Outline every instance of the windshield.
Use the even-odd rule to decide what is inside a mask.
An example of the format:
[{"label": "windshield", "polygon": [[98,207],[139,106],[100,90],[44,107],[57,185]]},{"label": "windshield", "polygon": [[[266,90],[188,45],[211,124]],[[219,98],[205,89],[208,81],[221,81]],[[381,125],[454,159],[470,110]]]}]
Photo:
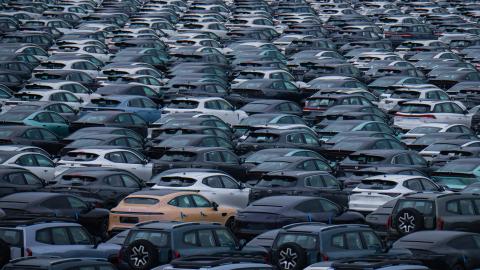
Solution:
[{"label": "windshield", "polygon": [[420,96],[420,92],[410,91],[396,91],[392,93],[391,98],[404,99],[418,99]]},{"label": "windshield", "polygon": [[196,181],[195,179],[182,177],[164,176],[166,177],[162,177],[158,183],[155,185],[160,186],[179,187],[183,187],[192,186]]},{"label": "windshield", "polygon": [[345,123],[341,121],[338,121],[338,123],[332,123],[320,131],[323,132],[335,132],[350,131],[355,128],[358,124],[359,123]]},{"label": "windshield", "polygon": [[128,204],[133,204],[150,205],[154,205],[159,203],[160,202],[158,199],[142,197],[128,197],[130,198],[125,198],[123,201],[123,203]]},{"label": "windshield", "polygon": [[12,122],[20,122],[24,120],[27,117],[33,113],[30,112],[14,112],[10,113],[6,113],[2,115],[0,115],[0,123],[1,121]]},{"label": "windshield", "polygon": [[105,115],[91,115],[87,114],[79,119],[78,122],[91,123],[103,123],[107,118],[107,116]]},{"label": "windshield", "polygon": [[377,164],[381,163],[386,159],[383,157],[378,156],[362,155],[354,155],[349,157],[343,162],[347,163],[362,164]]},{"label": "windshield", "polygon": [[267,115],[267,116],[260,115],[258,116],[253,116],[243,119],[240,123],[240,125],[250,126],[257,125],[265,125],[271,121],[272,119],[272,117]]},{"label": "windshield", "polygon": [[167,107],[167,108],[180,109],[194,109],[198,107],[199,103],[200,102],[189,100],[173,100]]},{"label": "windshield", "polygon": [[76,140],[69,145],[69,147],[74,148],[87,147],[85,146],[97,145],[101,143],[103,141],[101,140],[95,139],[91,138],[93,139],[80,139]]},{"label": "windshield", "polygon": [[384,87],[390,86],[395,84],[398,82],[398,78],[393,78],[386,76],[388,77],[383,77],[376,80],[369,85],[369,86]]},{"label": "windshield", "polygon": [[159,144],[160,147],[164,147],[175,148],[189,145],[190,144],[192,140],[189,138],[170,138],[165,140]]},{"label": "windshield", "polygon": [[241,110],[246,111],[255,111],[262,112],[266,110],[270,105],[271,104],[257,103],[249,103],[242,107]]},{"label": "windshield", "polygon": [[279,136],[274,134],[261,134],[256,133],[249,135],[245,141],[248,142],[267,143],[276,142],[279,138]]}]

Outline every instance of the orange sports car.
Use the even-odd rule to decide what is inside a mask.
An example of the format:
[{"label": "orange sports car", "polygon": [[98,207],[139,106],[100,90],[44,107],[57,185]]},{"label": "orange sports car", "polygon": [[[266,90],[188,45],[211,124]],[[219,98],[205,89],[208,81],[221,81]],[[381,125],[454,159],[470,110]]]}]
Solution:
[{"label": "orange sports car", "polygon": [[203,196],[195,192],[191,192],[168,190],[147,190],[134,193],[123,199],[116,207],[111,210],[109,221],[109,231],[121,231],[132,227],[137,223],[148,221],[174,221],[217,222],[225,225],[229,227],[233,225],[234,217],[236,213],[236,209],[228,207],[222,207],[214,202],[210,201]]}]

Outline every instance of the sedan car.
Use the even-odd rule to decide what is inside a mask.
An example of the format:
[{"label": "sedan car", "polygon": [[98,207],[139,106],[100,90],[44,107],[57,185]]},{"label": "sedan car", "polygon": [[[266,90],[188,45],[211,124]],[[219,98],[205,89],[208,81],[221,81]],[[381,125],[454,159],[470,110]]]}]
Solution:
[{"label": "sedan car", "polygon": [[39,127],[43,127],[51,131],[60,137],[66,137],[69,133],[69,122],[57,113],[50,111],[34,111],[36,110],[18,111],[14,110],[0,115],[0,122],[6,124],[12,124],[25,125]]}]

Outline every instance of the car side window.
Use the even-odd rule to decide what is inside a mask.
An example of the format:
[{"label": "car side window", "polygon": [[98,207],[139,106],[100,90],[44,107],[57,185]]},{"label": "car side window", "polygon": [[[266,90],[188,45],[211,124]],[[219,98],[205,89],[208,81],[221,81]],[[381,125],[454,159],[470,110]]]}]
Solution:
[{"label": "car side window", "polygon": [[105,181],[109,186],[114,187],[124,187],[124,184],[120,175],[113,175],[106,178]]},{"label": "car side window", "polygon": [[87,231],[81,227],[73,227],[73,226],[68,228],[69,231],[71,236],[72,236],[72,240],[73,244],[80,245],[91,245],[93,244],[91,240],[91,238]]},{"label": "car side window", "polygon": [[405,181],[403,185],[407,188],[412,190],[417,191],[419,192],[423,190],[423,188],[419,180],[417,179],[413,179],[411,180]]},{"label": "car side window", "polygon": [[212,177],[208,177],[204,179],[203,179],[202,183],[210,187],[215,188],[223,188],[222,182],[219,176],[210,176]]},{"label": "car side window", "polygon": [[58,141],[58,139],[54,134],[47,130],[41,129],[38,130],[44,140],[53,141]]},{"label": "car side window", "polygon": [[105,158],[110,161],[116,163],[126,163],[123,154],[122,156],[122,152],[113,152],[105,155]]},{"label": "car side window", "polygon": [[191,195],[191,197],[196,207],[205,208],[210,207],[211,205],[209,201],[203,197],[198,195]]},{"label": "car side window", "polygon": [[67,201],[69,202],[70,208],[77,210],[83,211],[84,210],[88,209],[87,205],[84,202],[77,198],[69,196],[68,198],[67,196]]},{"label": "car side window", "polygon": [[42,180],[39,179],[39,178],[32,174],[27,172],[23,173],[25,180],[27,184],[27,185],[32,186],[39,186],[43,185]]},{"label": "car side window", "polygon": [[140,186],[137,180],[136,180],[130,176],[126,175],[121,175],[121,177],[124,183],[124,186],[128,188],[140,188]]},{"label": "car side window", "polygon": [[396,156],[392,159],[392,163],[394,164],[397,164],[410,165],[411,162],[410,159],[407,154],[400,154]]},{"label": "car side window", "polygon": [[469,249],[478,249],[478,247],[476,241],[469,235],[467,236],[462,236],[450,241],[448,244],[450,246],[456,249],[462,250]]},{"label": "car side window", "polygon": [[381,241],[379,239],[375,233],[370,231],[366,231],[361,233],[361,236],[362,234],[364,241],[365,239],[366,248],[370,250],[377,250],[382,247]]},{"label": "car side window", "polygon": [[217,237],[219,246],[224,247],[237,247],[236,242],[230,232],[224,229],[218,229],[214,231]]},{"label": "car side window", "polygon": [[426,179],[419,179],[421,182],[423,186],[425,192],[426,191],[439,191],[438,187],[434,184],[428,180]]},{"label": "car side window", "polygon": [[51,239],[52,239],[51,243],[54,245],[67,245],[71,244],[67,229],[68,228],[62,227],[57,227],[55,228],[51,228]]},{"label": "car side window", "polygon": [[189,197],[189,196],[184,195],[186,196],[180,196],[176,198],[175,199],[170,201],[169,204],[175,206],[182,208],[189,208],[193,207],[192,203]]},{"label": "car side window", "polygon": [[11,173],[4,177],[4,179],[5,181],[11,184],[16,185],[25,185],[26,183],[24,177],[25,176],[21,173]]},{"label": "car side window", "polygon": [[18,158],[15,162],[15,164],[23,166],[32,167],[37,166],[37,163],[35,158],[34,155],[30,154],[26,154]]},{"label": "car side window", "polygon": [[310,187],[324,187],[324,182],[323,184],[322,177],[319,175],[315,175],[305,178],[305,186]]},{"label": "car side window", "polygon": [[224,175],[220,176],[221,180],[223,184],[224,188],[229,189],[238,189],[240,188],[238,184],[234,180],[227,176],[222,176]]},{"label": "car side window", "polygon": [[142,160],[139,157],[132,153],[126,151],[121,153],[124,155],[126,162],[126,163],[133,164],[142,164]]},{"label": "car side window", "polygon": [[216,245],[216,243],[214,235],[212,231],[213,230],[198,230],[198,235],[199,245],[202,247],[215,247]]},{"label": "car side window", "polygon": [[446,208],[447,206],[447,211],[453,213],[461,215],[476,215],[475,206],[474,208],[473,201],[469,199],[461,199],[459,200],[454,200],[447,203]]},{"label": "car side window", "polygon": [[222,155],[220,151],[213,151],[211,152],[205,153],[205,160],[211,162],[223,162]]},{"label": "car side window", "polygon": [[362,240],[359,233],[357,232],[348,232],[350,233],[345,233],[345,237],[348,249],[351,250],[360,250],[364,249],[363,245]]},{"label": "car side window", "polygon": [[221,151],[222,156],[225,163],[235,164],[239,164],[239,162],[238,157],[233,154],[227,151]]},{"label": "car side window", "polygon": [[331,245],[336,248],[345,249],[347,249],[347,243],[346,245],[344,234],[338,234],[333,236],[332,235],[331,242],[332,242]]}]

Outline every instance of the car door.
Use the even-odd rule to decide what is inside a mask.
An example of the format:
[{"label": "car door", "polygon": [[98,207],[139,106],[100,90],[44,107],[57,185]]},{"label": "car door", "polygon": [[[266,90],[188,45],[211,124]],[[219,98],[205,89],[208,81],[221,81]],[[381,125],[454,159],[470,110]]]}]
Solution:
[{"label": "car door", "polygon": [[[8,174],[4,178],[4,182],[9,183],[6,185],[4,185],[4,188],[0,189],[0,194],[6,195],[18,192],[30,192],[35,191],[44,187],[44,183],[33,175],[29,175],[26,177],[27,173],[25,172],[16,172]],[[26,180],[28,176],[28,181]]]},{"label": "car door", "polygon": [[[225,205],[233,207],[242,209],[247,206],[249,198],[250,189],[245,187],[230,177],[225,175],[220,175],[220,177],[224,191],[223,194],[225,196],[223,199]],[[222,205],[224,205],[220,203],[216,202]]]},{"label": "car door", "polygon": [[198,209],[189,195],[181,195],[170,201],[168,204],[176,207],[179,211],[179,216],[178,220],[186,222],[201,221],[202,221],[204,217],[203,216]]},{"label": "car door", "polygon": [[458,105],[452,102],[447,104],[450,106],[451,106],[452,110],[453,113],[457,123],[467,125],[465,126],[470,127],[471,123],[471,116],[469,116],[467,111],[465,111]]},{"label": "car door", "polygon": [[[335,248],[325,254],[331,260],[346,258],[359,257],[369,255],[373,255],[377,250],[381,248],[381,244],[376,250],[372,248],[370,249],[367,248],[365,238],[362,238],[362,235],[360,231],[350,231],[331,235],[331,245]],[[371,241],[375,241],[373,239],[367,238]],[[368,235],[364,235],[367,237],[372,236]]]},{"label": "car door", "polygon": [[200,217],[199,221],[212,222],[217,222],[222,224],[226,223],[225,222],[226,215],[223,215],[222,211],[219,211],[222,209],[214,210],[211,202],[204,197],[200,195],[191,195],[190,196],[195,207],[196,207],[196,211],[200,213]]},{"label": "car door", "polygon": [[122,154],[123,154],[126,161],[126,164],[121,166],[124,166],[130,168],[133,173],[138,177],[143,180],[146,181],[150,180],[150,179],[152,175],[153,164],[152,163],[148,163],[137,155],[131,152],[127,151],[123,151]]},{"label": "car door", "polygon": [[246,169],[240,164],[240,160],[239,159],[236,155],[229,151],[219,151],[221,152],[222,160],[218,167],[221,170],[232,176],[236,179],[242,179],[245,177]]},{"label": "car door", "polygon": [[[313,199],[301,202],[296,206],[295,205],[295,210],[299,211],[297,218],[299,218],[299,220],[317,222],[322,222],[330,224],[333,224],[335,217],[339,210],[337,207],[330,203],[324,203],[325,200],[319,199]],[[328,208],[324,210],[324,204]]]},{"label": "car door", "polygon": [[36,128],[32,128],[25,131],[21,136],[25,144],[28,144],[39,147],[45,150],[52,155],[57,155],[58,152],[64,145],[59,142],[60,140],[52,133],[46,130]]}]

